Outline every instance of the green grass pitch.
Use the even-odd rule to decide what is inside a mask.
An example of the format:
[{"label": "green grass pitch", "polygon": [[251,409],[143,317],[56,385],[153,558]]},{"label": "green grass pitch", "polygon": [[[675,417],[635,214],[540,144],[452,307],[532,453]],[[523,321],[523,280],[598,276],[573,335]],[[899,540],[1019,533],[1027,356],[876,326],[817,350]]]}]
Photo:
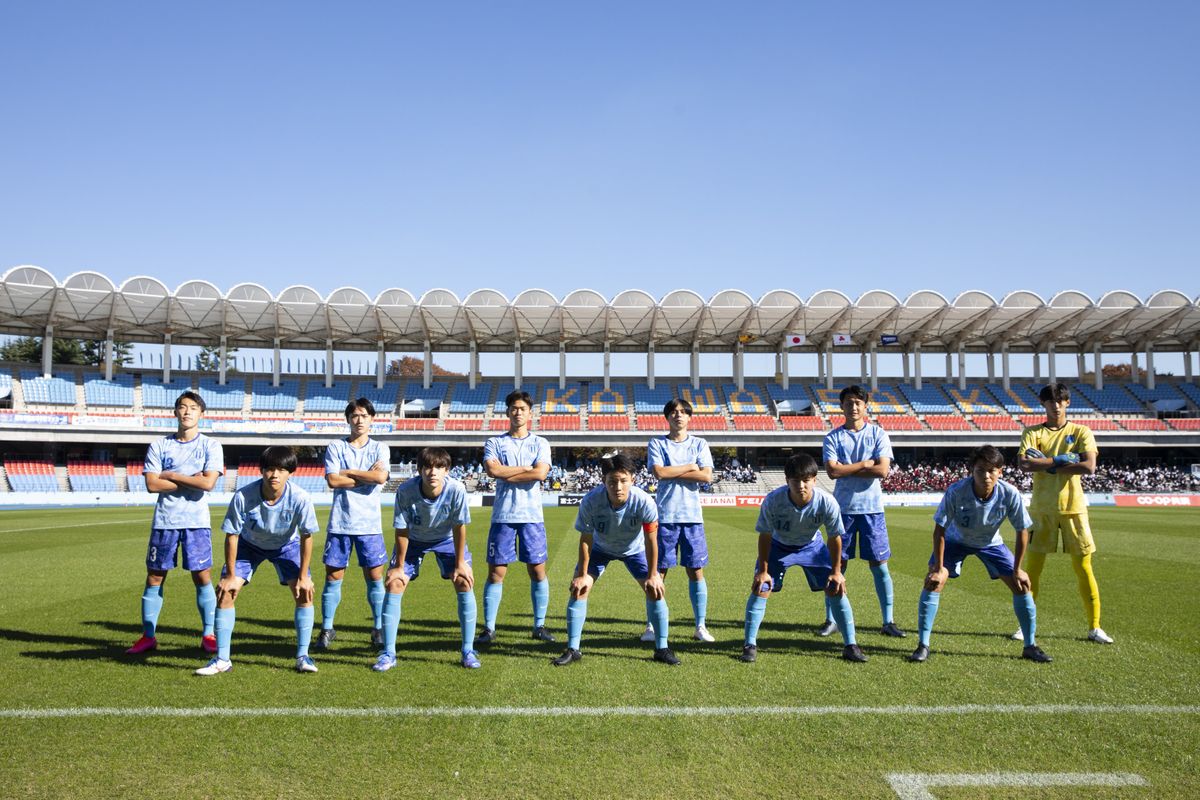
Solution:
[{"label": "green grass pitch", "polygon": [[[142,659],[122,655],[139,633],[139,601],[149,508],[0,511],[0,712],[0,797],[394,797],[897,797],[886,777],[892,773],[1133,773],[1148,782],[1141,787],[936,788],[937,798],[1128,798],[1200,796],[1200,680],[1199,515],[1189,510],[1093,509],[1104,626],[1117,640],[1111,647],[1084,642],[1086,627],[1067,557],[1049,559],[1039,605],[1039,642],[1056,660],[1048,666],[1021,661],[1008,591],[973,560],[944,594],[928,664],[911,665],[902,658],[915,646],[915,609],[930,547],[931,509],[890,509],[897,621],[911,636],[900,641],[879,635],[880,613],[866,565],[853,561],[847,577],[861,643],[872,660],[860,666],[839,660],[840,642],[814,636],[823,605],[797,572],[769,604],[756,665],[739,663],[743,613],[755,554],[754,509],[710,509],[705,514],[711,549],[709,627],[719,640],[711,646],[691,640],[691,610],[682,569],[667,578],[674,647],[684,663],[673,669],[650,661],[648,646],[637,641],[645,610],[636,586],[618,564],[599,583],[589,604],[582,662],[560,670],[548,663],[563,647],[531,641],[528,579],[522,568],[510,571],[499,622],[500,642],[481,654],[483,670],[465,671],[457,665],[457,624],[451,587],[437,577],[433,561],[405,595],[397,668],[383,675],[370,671],[369,620],[362,580],[348,572],[333,651],[316,654],[320,674],[295,674],[290,596],[267,568],[239,599],[232,673],[202,680],[191,674],[201,664],[193,589],[185,571],[169,577],[157,651]],[[548,509],[552,630],[564,640],[564,610],[576,549],[572,509]],[[227,715],[30,717],[11,714],[13,709],[144,709],[152,707],[226,709]],[[470,534],[480,600],[488,511],[476,508]],[[703,715],[655,716],[628,708],[708,709]],[[332,715],[324,709],[392,709],[390,715]],[[395,713],[410,708],[467,709],[463,715]]]}]

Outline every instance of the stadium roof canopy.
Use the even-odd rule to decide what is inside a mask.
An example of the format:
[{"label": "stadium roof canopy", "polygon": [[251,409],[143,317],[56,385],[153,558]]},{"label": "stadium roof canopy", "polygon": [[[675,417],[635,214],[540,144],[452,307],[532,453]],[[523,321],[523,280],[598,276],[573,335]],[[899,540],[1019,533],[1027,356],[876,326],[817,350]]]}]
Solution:
[{"label": "stadium roof canopy", "polygon": [[445,289],[432,289],[418,298],[403,288],[386,289],[373,299],[355,287],[340,287],[324,297],[308,286],[290,286],[276,295],[256,283],[241,283],[224,292],[203,280],[188,281],[172,290],[154,277],[136,276],[117,286],[103,274],[84,270],[60,281],[41,267],[19,265],[0,276],[0,334],[41,335],[50,327],[54,336],[97,339],[160,343],[215,345],[226,335],[228,346],[272,348],[360,350],[421,350],[497,352],[603,351],[624,352],[728,352],[740,346],[746,352],[777,352],[798,334],[804,340],[792,350],[825,350],[839,335],[855,349],[904,350],[994,352],[1004,347],[1014,352],[1077,351],[1189,351],[1200,349],[1200,300],[1167,288],[1143,299],[1127,291],[1112,291],[1094,299],[1079,290],[1063,291],[1047,299],[1025,289],[998,298],[974,289],[949,299],[933,290],[917,291],[903,300],[884,290],[870,290],[855,299],[837,290],[819,290],[806,297],[786,289],[771,290],[757,300],[737,289],[722,290],[708,299],[684,288],[657,298],[634,288],[609,297],[590,289],[578,289],[561,298],[534,288],[510,298],[493,289],[479,289],[462,298]]}]

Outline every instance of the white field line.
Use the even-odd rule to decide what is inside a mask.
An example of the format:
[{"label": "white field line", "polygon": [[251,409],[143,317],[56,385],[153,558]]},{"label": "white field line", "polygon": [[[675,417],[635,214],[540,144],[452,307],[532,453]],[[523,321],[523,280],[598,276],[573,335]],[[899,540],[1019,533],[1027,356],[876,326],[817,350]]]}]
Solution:
[{"label": "white field line", "polygon": [[134,518],[102,521],[68,525],[55,525],[36,527],[16,528],[0,529],[0,533],[13,533],[76,528],[88,528],[103,525],[107,525],[126,524],[134,522],[141,522],[146,520],[147,516],[141,516]]},{"label": "white field line", "polygon": [[795,717],[836,715],[911,716],[983,714],[1035,714],[1146,715],[1200,714],[1200,706],[1130,705],[1056,705],[981,705],[850,707],[842,706],[621,706],[596,707],[576,706],[542,707],[504,706],[461,707],[444,706],[426,707],[252,707],[248,708],[147,706],[141,707],[81,707],[0,709],[0,719],[45,719],[99,717],[236,718],[259,717],[427,718],[442,717],[730,717],[763,716]]},{"label": "white field line", "polygon": [[1143,787],[1150,785],[1141,775],[1127,773],[1054,773],[995,772],[991,773],[961,773],[955,774],[895,773],[887,775],[888,782],[901,800],[936,800],[935,795],[929,790],[933,787],[1040,787],[1064,786]]}]

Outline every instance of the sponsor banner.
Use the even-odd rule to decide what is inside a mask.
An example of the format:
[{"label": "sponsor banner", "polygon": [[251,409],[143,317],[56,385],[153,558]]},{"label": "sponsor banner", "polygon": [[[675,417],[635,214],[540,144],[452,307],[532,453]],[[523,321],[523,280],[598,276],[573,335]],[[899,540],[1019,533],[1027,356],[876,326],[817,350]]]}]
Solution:
[{"label": "sponsor banner", "polygon": [[736,506],[741,507],[747,506],[754,507],[760,507],[766,495],[735,495],[735,502]]},{"label": "sponsor banner", "polygon": [[732,495],[701,494],[699,499],[702,506],[732,507],[736,505],[736,497]]},{"label": "sponsor banner", "polygon": [[7,412],[0,412],[0,423],[34,425],[66,425],[70,423],[69,415]]},{"label": "sponsor banner", "polygon": [[1120,507],[1200,507],[1200,495],[1174,494],[1114,494],[1115,504]]},{"label": "sponsor banner", "polygon": [[559,494],[557,501],[557,505],[560,507],[579,506],[584,496],[583,494]]},{"label": "sponsor banner", "polygon": [[[0,507],[20,506],[53,507],[129,507],[152,506],[157,502],[157,494],[142,492],[5,492],[0,495]],[[231,492],[209,492],[208,497],[210,510],[222,510],[226,508],[233,496]],[[332,493],[310,493],[314,506],[328,506],[332,504]]]},{"label": "sponsor banner", "polygon": [[[349,435],[349,427],[346,423],[333,420],[326,421],[311,421],[303,423],[304,432],[343,436]],[[369,435],[376,435],[392,433],[394,429],[392,423],[373,422],[370,427]]]},{"label": "sponsor banner", "polygon": [[293,421],[271,420],[214,420],[212,430],[216,433],[302,433],[306,431],[304,423]]},{"label": "sponsor banner", "polygon": [[74,416],[71,421],[71,425],[86,427],[121,428],[131,427],[140,428],[145,424],[142,416],[101,416],[81,414]]}]

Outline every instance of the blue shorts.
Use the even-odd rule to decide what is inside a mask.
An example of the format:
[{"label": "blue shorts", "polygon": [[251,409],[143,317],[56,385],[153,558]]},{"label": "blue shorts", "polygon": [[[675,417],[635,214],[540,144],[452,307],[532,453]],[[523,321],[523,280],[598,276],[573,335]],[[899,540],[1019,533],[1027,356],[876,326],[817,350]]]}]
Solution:
[{"label": "blue shorts", "polygon": [[541,564],[546,562],[548,555],[546,531],[543,522],[510,523],[494,522],[490,526],[487,543],[487,564],[492,565],[506,565],[518,559],[525,564]]},{"label": "blue shorts", "polygon": [[811,592],[824,591],[832,569],[831,555],[824,541],[817,540],[802,546],[794,546],[781,543],[772,539],[768,562],[768,573],[772,581],[771,592],[778,592],[783,590],[785,572],[789,567],[798,566],[803,569]]},{"label": "blue shorts", "polygon": [[598,579],[604,572],[608,564],[613,560],[618,560],[624,563],[628,571],[636,580],[642,581],[648,578],[649,570],[645,550],[626,556],[613,555],[593,547],[590,555],[588,572],[594,579]]},{"label": "blue shorts", "polygon": [[[947,539],[944,543],[944,553],[943,562],[951,578],[959,577],[962,565],[967,556],[973,555],[983,562],[991,579],[1015,575],[1015,558],[1010,549],[1004,544],[996,544],[981,548],[977,548]],[[933,555],[931,554],[929,565],[934,564]]]},{"label": "blue shorts", "polygon": [[323,557],[323,562],[326,566],[341,570],[348,566],[351,549],[356,551],[359,567],[374,569],[388,562],[387,550],[381,533],[360,535],[338,534],[327,534]]},{"label": "blue shorts", "polygon": [[[239,537],[234,570],[236,576],[249,583],[257,567],[265,560],[269,560],[275,567],[280,584],[285,585],[300,578],[300,540],[291,542],[281,548],[273,550],[264,550],[254,545],[243,537]],[[222,577],[227,575],[227,564],[222,570]]]},{"label": "blue shorts", "polygon": [[865,514],[842,514],[842,520],[845,532],[842,537],[843,547],[841,557],[844,562],[857,557],[873,561],[886,561],[891,557],[891,553],[884,513],[867,513]]},{"label": "blue shorts", "polygon": [[708,551],[703,523],[660,523],[657,532],[658,552],[658,570],[664,571],[678,564],[686,568],[698,569],[708,565]]},{"label": "blue shorts", "polygon": [[[448,579],[452,576],[456,562],[456,556],[453,538],[448,537],[438,542],[421,542],[410,539],[406,553],[404,565],[404,571],[410,581],[419,577],[422,559],[428,553],[433,553],[437,559],[442,579]],[[465,561],[468,565],[472,565],[472,557],[468,547],[464,550]],[[394,551],[389,564],[393,569],[397,564],[396,553]]]},{"label": "blue shorts", "polygon": [[147,550],[146,565],[148,570],[157,571],[168,571],[175,567],[178,550],[181,544],[183,549],[182,566],[186,569],[194,572],[209,569],[213,566],[212,537],[211,528],[187,528],[183,529],[152,529]]}]

